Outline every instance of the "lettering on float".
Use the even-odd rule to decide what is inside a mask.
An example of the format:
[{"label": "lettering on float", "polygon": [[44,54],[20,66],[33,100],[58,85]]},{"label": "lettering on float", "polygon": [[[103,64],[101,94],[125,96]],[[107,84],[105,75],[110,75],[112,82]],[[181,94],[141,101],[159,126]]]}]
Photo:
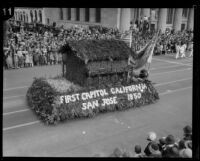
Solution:
[{"label": "lettering on float", "polygon": [[77,93],[69,95],[64,95],[60,96],[60,103],[68,104],[69,103],[74,103],[78,101],[82,101],[82,110],[90,109],[91,108],[93,109],[100,106],[106,106],[111,105],[118,104],[118,95],[122,94],[126,94],[128,102],[129,101],[136,100],[141,98],[142,96],[142,94],[147,88],[146,84],[142,83],[139,84],[127,86],[123,86],[111,88],[106,90],[107,89],[100,89],[87,92]]}]

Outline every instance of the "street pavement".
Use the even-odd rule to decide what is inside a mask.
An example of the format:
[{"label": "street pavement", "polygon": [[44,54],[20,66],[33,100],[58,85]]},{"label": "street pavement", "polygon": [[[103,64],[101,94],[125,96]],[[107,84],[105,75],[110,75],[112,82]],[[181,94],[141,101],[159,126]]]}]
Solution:
[{"label": "street pavement", "polygon": [[192,125],[192,58],[175,59],[170,55],[164,56],[154,56],[151,66],[149,79],[153,82],[160,95],[160,99],[157,103],[139,108],[122,111],[111,112],[97,115],[93,118],[65,121],[55,126],[48,126],[39,120],[35,114],[27,105],[25,96],[28,88],[33,81],[33,77],[42,77],[40,76],[51,77],[56,76],[62,73],[62,69],[61,65],[47,66],[9,70],[5,70],[3,80],[4,84],[3,95],[3,156],[23,156],[46,157],[91,157],[97,154],[104,156],[108,156],[117,147],[125,148],[134,155],[134,145],[139,144],[144,149],[147,143],[146,136],[149,131],[155,131],[158,138],[172,133],[177,138],[182,138],[183,134],[182,128],[186,125]]}]

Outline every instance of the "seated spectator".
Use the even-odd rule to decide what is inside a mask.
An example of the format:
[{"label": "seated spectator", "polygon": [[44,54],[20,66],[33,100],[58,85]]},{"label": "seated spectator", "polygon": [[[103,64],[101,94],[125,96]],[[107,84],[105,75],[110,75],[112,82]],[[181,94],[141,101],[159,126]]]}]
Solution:
[{"label": "seated spectator", "polygon": [[161,158],[162,156],[161,152],[159,151],[159,147],[157,143],[153,141],[149,147],[149,151],[150,153],[149,157],[157,158]]},{"label": "seated spectator", "polygon": [[158,142],[159,149],[161,152],[162,153],[165,148],[166,144],[166,139],[167,138],[163,137],[159,139],[159,144]]},{"label": "seated spectator", "polygon": [[147,139],[149,142],[144,151],[145,155],[147,156],[151,155],[151,153],[149,149],[150,145],[151,147],[152,142],[156,140],[156,136],[157,137],[155,132],[149,132],[147,138]]},{"label": "seated spectator", "polygon": [[173,149],[170,149],[176,146],[175,143],[175,139],[173,135],[168,135],[165,140],[166,140],[166,145],[164,149],[163,150],[163,154],[162,152],[163,157],[166,157],[172,153],[169,152]]},{"label": "seated spectator", "polygon": [[192,141],[190,140],[188,140],[184,142],[185,147],[188,148],[192,150]]},{"label": "seated spectator", "polygon": [[188,148],[184,149],[184,150],[182,154],[182,157],[185,158],[192,158],[192,150]]},{"label": "seated spectator", "polygon": [[133,157],[138,158],[142,158],[143,156],[142,152],[141,147],[140,145],[136,145],[135,148],[135,153]]},{"label": "seated spectator", "polygon": [[184,134],[184,138],[182,139],[187,140],[192,140],[192,127],[188,125],[184,127],[183,130]]},{"label": "seated spectator", "polygon": [[186,147],[185,146],[185,141],[184,140],[180,140],[178,145],[179,151],[179,156],[182,157],[183,155],[183,151],[184,151]]}]

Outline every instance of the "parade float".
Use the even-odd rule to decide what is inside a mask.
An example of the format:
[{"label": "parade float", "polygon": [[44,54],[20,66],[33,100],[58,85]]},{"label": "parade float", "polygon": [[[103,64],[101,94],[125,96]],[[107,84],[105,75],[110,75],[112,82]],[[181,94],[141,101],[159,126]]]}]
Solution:
[{"label": "parade float", "polygon": [[[29,106],[34,110],[41,120],[48,124],[55,124],[61,121],[82,118],[93,117],[98,114],[112,111],[132,109],[140,107],[154,103],[159,99],[158,93],[152,84],[148,79],[138,79],[138,81],[132,81],[129,77],[130,65],[135,69],[143,67],[149,55],[149,51],[152,46],[152,42],[150,42],[138,53],[133,52],[125,42],[118,40],[80,40],[78,41],[69,41],[59,50],[63,55],[63,73],[62,77],[48,78],[36,78],[27,92],[27,101]],[[130,59],[132,63],[130,64]]]}]

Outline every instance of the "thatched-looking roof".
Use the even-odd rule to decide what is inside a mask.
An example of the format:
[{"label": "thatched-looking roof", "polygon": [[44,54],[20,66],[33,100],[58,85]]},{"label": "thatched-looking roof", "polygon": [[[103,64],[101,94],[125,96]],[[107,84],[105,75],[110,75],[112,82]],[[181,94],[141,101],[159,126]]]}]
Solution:
[{"label": "thatched-looking roof", "polygon": [[129,48],[125,42],[119,40],[115,40],[111,39],[113,40],[81,40],[77,41],[73,40],[72,41],[68,41],[68,43],[60,48],[59,52],[64,53],[62,54],[67,54],[71,52],[72,52],[78,57],[82,60],[87,63],[89,61],[93,61],[112,60],[123,60],[128,59],[129,55],[132,54],[132,50]]}]

